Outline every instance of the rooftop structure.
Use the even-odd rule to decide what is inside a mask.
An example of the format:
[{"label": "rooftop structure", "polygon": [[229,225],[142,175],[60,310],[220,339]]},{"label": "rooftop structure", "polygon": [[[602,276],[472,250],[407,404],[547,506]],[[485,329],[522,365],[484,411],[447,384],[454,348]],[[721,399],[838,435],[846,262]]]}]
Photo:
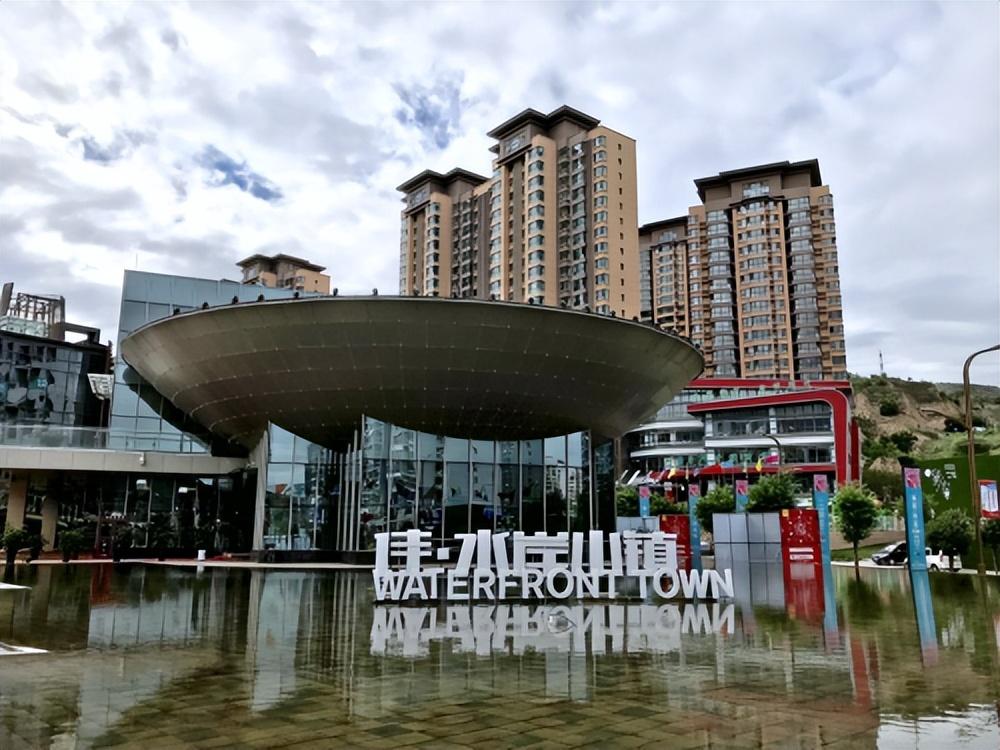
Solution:
[{"label": "rooftop structure", "polygon": [[308,260],[285,254],[278,254],[271,256],[255,254],[237,263],[243,272],[242,282],[246,284],[257,284],[268,287],[327,294],[330,292],[330,277],[322,272],[327,269]]}]

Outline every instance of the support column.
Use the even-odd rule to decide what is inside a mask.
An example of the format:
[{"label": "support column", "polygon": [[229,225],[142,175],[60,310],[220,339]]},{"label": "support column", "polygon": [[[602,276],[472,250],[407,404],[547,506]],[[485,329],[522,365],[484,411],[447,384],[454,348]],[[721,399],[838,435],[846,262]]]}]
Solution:
[{"label": "support column", "polygon": [[45,542],[43,549],[50,552],[54,547],[59,511],[59,501],[47,494],[43,499],[42,505],[41,534]]},{"label": "support column", "polygon": [[263,550],[263,541],[267,482],[267,467],[269,456],[269,432],[266,428],[257,445],[250,453],[250,459],[257,468],[257,477],[255,497],[254,527],[251,549],[255,551]]},{"label": "support column", "polygon": [[10,483],[7,506],[6,529],[23,529],[28,487],[30,474],[18,474],[14,473]]}]

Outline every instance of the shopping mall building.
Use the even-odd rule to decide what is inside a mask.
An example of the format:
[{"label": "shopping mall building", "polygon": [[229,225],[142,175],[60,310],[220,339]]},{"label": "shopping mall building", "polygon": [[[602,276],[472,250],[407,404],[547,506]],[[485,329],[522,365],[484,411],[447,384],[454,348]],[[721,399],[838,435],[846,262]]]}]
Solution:
[{"label": "shopping mall building", "polygon": [[93,331],[83,343],[68,342],[64,327],[6,306],[0,336],[0,381],[6,407],[0,419],[0,510],[6,526],[24,526],[57,546],[59,529],[89,523],[104,550],[128,528],[133,548],[191,550],[201,548],[258,554],[273,550],[277,559],[349,557],[371,549],[375,532],[421,528],[441,542],[469,529],[560,531],[614,527],[615,441],[677,393],[703,369],[702,355],[689,342],[648,325],[590,313],[521,303],[396,296],[346,297],[314,291],[293,273],[274,286],[127,271],[124,280],[114,365]]}]

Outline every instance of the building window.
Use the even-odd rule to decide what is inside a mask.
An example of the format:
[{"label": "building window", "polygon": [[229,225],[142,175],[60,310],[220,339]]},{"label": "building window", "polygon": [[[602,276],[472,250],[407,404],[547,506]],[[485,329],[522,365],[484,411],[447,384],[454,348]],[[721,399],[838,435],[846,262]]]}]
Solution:
[{"label": "building window", "polygon": [[608,171],[606,166],[599,166],[594,168],[594,177],[596,178],[603,177],[607,176]]},{"label": "building window", "polygon": [[606,145],[606,136],[598,136],[594,138],[593,143],[594,147],[600,147]]},{"label": "building window", "polygon": [[542,186],[544,182],[544,177],[540,175],[533,177],[528,181],[528,188],[531,189],[537,188]]},{"label": "building window", "polygon": [[594,233],[594,237],[604,237],[608,235],[608,228],[604,226],[595,228]]},{"label": "building window", "polygon": [[539,202],[544,201],[544,191],[540,190],[537,190],[529,193],[528,198],[529,203],[535,202]]},{"label": "building window", "polygon": [[607,157],[607,152],[603,150],[595,152],[593,157],[594,163],[606,161]]},{"label": "building window", "polygon": [[595,192],[607,192],[607,181],[602,180],[595,183],[594,188]]},{"label": "building window", "polygon": [[545,281],[532,281],[528,286],[528,294],[544,294],[545,290]]},{"label": "building window", "polygon": [[595,276],[595,284],[600,285],[605,285],[609,284],[609,275],[606,273],[602,273]]},{"label": "building window", "polygon": [[596,242],[594,249],[597,254],[607,253],[608,249],[608,242]]},{"label": "building window", "polygon": [[608,218],[608,211],[599,211],[594,214],[594,219],[595,223],[606,222]]},{"label": "building window", "polygon": [[750,183],[745,183],[743,187],[743,198],[749,198],[768,195],[770,187],[768,182],[754,182]]},{"label": "building window", "polygon": [[607,196],[597,196],[594,200],[594,207],[599,208],[607,206],[608,200]]}]

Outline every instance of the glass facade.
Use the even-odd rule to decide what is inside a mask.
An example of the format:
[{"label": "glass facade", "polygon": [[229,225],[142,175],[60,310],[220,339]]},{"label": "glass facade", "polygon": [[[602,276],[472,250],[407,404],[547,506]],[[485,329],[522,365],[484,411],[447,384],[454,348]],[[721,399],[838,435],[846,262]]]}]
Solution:
[{"label": "glass facade", "polygon": [[[202,427],[178,411],[119,358],[115,368],[115,382],[110,425],[111,429],[110,447],[114,449],[204,453],[210,451],[216,455],[226,455],[240,449],[214,440]],[[290,298],[295,290],[241,284],[237,281],[200,279],[126,270],[123,285],[117,345],[119,351],[122,339],[145,324],[171,315],[176,310],[182,313],[201,308],[205,304],[211,306],[254,301],[261,297],[267,300]]]},{"label": "glass facade", "polygon": [[[550,532],[585,530],[599,525],[592,488],[595,474],[590,433],[584,432],[542,440],[504,441],[469,440],[417,432],[370,418],[363,419],[357,450],[331,455],[331,493],[344,498],[336,537],[337,549],[373,550],[375,534],[385,531],[402,531],[415,528],[429,532],[436,543],[444,543],[456,534],[484,529],[494,531]],[[609,486],[613,486],[613,460],[604,467]]]},{"label": "glass facade", "polygon": [[265,549],[302,550],[329,548],[333,540],[333,498],[330,494],[331,451],[298,437],[272,424],[268,432],[268,456],[263,521],[263,545]]},{"label": "glass facade", "polygon": [[109,353],[105,347],[94,344],[68,342],[0,331],[0,430],[14,426],[101,427],[101,403],[91,391],[87,374],[106,372]]}]

